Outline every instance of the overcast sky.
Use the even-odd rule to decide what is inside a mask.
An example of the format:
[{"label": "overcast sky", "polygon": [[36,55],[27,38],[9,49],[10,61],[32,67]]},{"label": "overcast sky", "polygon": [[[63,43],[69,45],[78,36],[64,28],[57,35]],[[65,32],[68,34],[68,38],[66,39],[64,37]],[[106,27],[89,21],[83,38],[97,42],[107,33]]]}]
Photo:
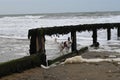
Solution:
[{"label": "overcast sky", "polygon": [[67,12],[87,12],[91,11],[89,12],[100,11],[120,11],[120,0],[0,0],[0,14],[19,14],[23,13],[21,14],[30,13],[52,13]]}]

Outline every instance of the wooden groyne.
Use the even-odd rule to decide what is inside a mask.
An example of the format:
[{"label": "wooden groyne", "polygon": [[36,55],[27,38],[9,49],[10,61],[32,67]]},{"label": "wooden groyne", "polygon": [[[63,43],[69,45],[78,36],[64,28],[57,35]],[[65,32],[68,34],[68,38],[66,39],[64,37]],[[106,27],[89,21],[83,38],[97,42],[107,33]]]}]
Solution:
[{"label": "wooden groyne", "polygon": [[[62,34],[62,35],[66,34],[71,33],[72,44],[71,47],[72,52],[77,51],[76,40],[76,32],[88,31],[92,31],[93,33],[92,37],[93,39],[93,43],[90,43],[94,46],[96,46],[97,42],[98,44],[97,39],[97,31],[100,29],[106,29],[107,31],[107,40],[110,40],[111,38],[111,29],[112,29],[116,28],[117,30],[117,35],[119,39],[120,35],[120,23],[102,23],[98,24],[86,24],[76,25],[62,26],[48,27],[42,28],[30,29],[28,33],[28,37],[30,40],[30,49],[29,51],[31,55],[33,54],[40,53],[38,54],[43,54],[43,56],[47,56],[45,54],[45,35],[49,35],[49,36],[53,35],[57,35]],[[46,61],[43,57],[44,61],[43,59],[44,63]]]}]

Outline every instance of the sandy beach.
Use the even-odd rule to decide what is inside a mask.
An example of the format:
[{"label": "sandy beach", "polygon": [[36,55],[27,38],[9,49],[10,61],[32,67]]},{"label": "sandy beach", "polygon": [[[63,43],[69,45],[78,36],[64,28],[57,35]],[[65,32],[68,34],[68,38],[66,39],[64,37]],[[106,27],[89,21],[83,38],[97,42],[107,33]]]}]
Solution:
[{"label": "sandy beach", "polygon": [[[120,64],[119,66],[118,62],[100,62],[98,63],[86,63],[72,64],[56,65],[58,66],[47,68],[49,69],[45,69],[38,67],[33,69],[27,70],[21,73],[17,73],[1,78],[0,80],[120,80]],[[108,56],[115,54],[113,55],[117,55],[117,53],[103,52],[89,52],[89,51],[82,54],[82,57],[87,58],[103,58],[110,57]],[[119,57],[118,55],[117,57]]]}]

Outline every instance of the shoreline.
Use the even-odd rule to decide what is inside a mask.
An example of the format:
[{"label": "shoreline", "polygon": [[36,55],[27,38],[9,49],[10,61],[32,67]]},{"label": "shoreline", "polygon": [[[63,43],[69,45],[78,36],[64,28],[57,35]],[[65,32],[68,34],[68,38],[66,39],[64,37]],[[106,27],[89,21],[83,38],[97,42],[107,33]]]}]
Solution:
[{"label": "shoreline", "polygon": [[[120,78],[120,65],[116,63],[110,62],[112,63],[108,62],[101,62],[97,63],[86,63],[70,64],[59,65],[52,67],[51,67],[47,69],[41,68],[39,67],[28,70],[25,71],[21,73],[17,73],[1,78],[0,80],[119,80]],[[88,51],[81,55],[82,57],[87,58],[94,58],[98,57],[103,58],[101,57],[109,56],[110,52],[92,52]],[[115,54],[113,53],[111,53],[111,54]]]}]

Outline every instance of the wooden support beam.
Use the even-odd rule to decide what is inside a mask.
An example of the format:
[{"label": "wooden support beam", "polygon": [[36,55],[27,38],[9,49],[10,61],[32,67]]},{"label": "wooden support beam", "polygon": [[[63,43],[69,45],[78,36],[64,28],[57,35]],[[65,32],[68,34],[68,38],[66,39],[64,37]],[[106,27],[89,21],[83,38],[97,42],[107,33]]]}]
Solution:
[{"label": "wooden support beam", "polygon": [[117,30],[117,34],[119,41],[120,39],[120,27],[118,27]]},{"label": "wooden support beam", "polygon": [[76,31],[72,31],[74,32],[71,32],[71,36],[72,42],[71,48],[72,52],[77,50],[76,46],[77,47],[76,43],[77,45],[76,40]]},{"label": "wooden support beam", "polygon": [[29,51],[30,55],[35,54],[40,54],[41,64],[45,65],[46,67],[47,63],[46,61],[48,60],[46,60],[45,47],[45,38],[44,34],[42,35],[40,35],[39,30],[36,30],[34,31],[30,34],[28,38],[30,39],[30,50]]},{"label": "wooden support beam", "polygon": [[111,29],[109,27],[107,30],[107,40],[110,40],[111,38]]},{"label": "wooden support beam", "polygon": [[36,49],[38,54],[41,54],[40,58],[41,56],[41,64],[45,65],[46,66],[47,65],[47,61],[45,51],[45,35],[38,35],[37,38],[38,36],[38,40],[37,49]]},{"label": "wooden support beam", "polygon": [[29,51],[30,55],[37,53],[36,52],[36,33],[35,33],[31,35],[30,38],[30,47]]},{"label": "wooden support beam", "polygon": [[38,36],[38,46],[37,50],[39,51],[36,52],[41,53],[45,53],[45,40],[44,35],[42,36]]},{"label": "wooden support beam", "polygon": [[92,34],[93,41],[93,45],[97,43],[97,29],[95,29],[97,28],[93,29],[93,36]]},{"label": "wooden support beam", "polygon": [[39,47],[40,49],[39,43],[39,39],[37,35],[36,37],[36,53],[39,52]]}]

